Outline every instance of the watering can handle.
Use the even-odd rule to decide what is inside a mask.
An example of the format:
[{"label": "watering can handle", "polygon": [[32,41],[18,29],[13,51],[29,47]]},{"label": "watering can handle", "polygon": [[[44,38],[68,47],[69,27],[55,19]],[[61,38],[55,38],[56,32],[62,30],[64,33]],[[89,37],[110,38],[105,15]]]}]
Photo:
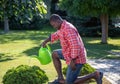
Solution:
[{"label": "watering can handle", "polygon": [[[46,43],[46,47],[51,53],[51,49],[49,45],[47,44]],[[40,47],[43,48],[43,46]]]},{"label": "watering can handle", "polygon": [[48,44],[46,45],[48,50],[51,52],[51,49],[49,45]]}]

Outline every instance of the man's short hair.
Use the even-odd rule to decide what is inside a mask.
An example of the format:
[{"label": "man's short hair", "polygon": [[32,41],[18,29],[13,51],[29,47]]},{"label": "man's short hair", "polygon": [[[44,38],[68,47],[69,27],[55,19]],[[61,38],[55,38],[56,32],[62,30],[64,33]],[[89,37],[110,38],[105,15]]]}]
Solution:
[{"label": "man's short hair", "polygon": [[62,18],[57,14],[52,14],[50,18],[50,22],[53,21],[55,22],[56,21],[62,20]]}]

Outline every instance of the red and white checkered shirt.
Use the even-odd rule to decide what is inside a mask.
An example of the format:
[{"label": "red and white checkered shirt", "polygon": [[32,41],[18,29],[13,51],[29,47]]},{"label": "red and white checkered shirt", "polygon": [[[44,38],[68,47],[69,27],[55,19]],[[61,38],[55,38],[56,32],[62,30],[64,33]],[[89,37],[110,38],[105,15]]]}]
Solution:
[{"label": "red and white checkered shirt", "polygon": [[76,28],[70,23],[64,20],[62,24],[60,29],[55,32],[56,33],[51,34],[51,43],[52,43],[57,40],[58,40],[59,38],[62,49],[62,52],[67,64],[69,65],[72,59],[76,59],[76,64],[82,64],[86,63],[86,50],[84,46],[83,42]]}]

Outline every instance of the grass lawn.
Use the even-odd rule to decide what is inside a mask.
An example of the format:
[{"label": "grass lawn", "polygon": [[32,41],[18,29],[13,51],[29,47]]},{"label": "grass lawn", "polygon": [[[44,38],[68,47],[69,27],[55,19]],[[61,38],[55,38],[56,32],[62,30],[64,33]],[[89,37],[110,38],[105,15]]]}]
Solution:
[{"label": "grass lawn", "polygon": [[120,59],[120,52],[119,54],[120,50],[120,38],[119,37],[117,38],[108,38],[108,44],[101,44],[100,41],[101,43],[101,38],[90,38],[84,37],[83,40],[85,44],[85,46],[87,50],[88,58],[90,58],[94,59],[92,58],[97,59]]},{"label": "grass lawn", "polygon": [[[33,58],[30,57],[38,54],[38,51],[40,47],[41,42],[49,35],[53,32],[55,31],[51,28],[50,29],[46,27],[40,31],[11,31],[7,34],[2,34],[0,31],[0,84],[2,84],[2,78],[5,73],[7,70],[13,68],[11,67],[16,67],[22,64],[25,65],[31,65],[29,66],[35,65],[39,66],[41,69],[45,70],[47,75],[48,75],[49,79],[49,80],[53,80],[57,75],[53,66],[52,61],[50,64],[46,65],[41,65],[37,59]],[[94,38],[82,37],[85,44],[86,50],[87,48],[88,58],[92,59],[93,58],[100,59],[98,58],[120,59],[120,56],[114,55],[116,54],[112,54],[109,52],[120,52],[120,39],[118,38],[109,38],[108,40],[108,44],[100,44],[100,42],[101,38]],[[59,42],[54,43],[56,44],[50,45],[52,50],[59,48],[60,48]],[[63,65],[66,66],[64,61],[63,60]]]}]

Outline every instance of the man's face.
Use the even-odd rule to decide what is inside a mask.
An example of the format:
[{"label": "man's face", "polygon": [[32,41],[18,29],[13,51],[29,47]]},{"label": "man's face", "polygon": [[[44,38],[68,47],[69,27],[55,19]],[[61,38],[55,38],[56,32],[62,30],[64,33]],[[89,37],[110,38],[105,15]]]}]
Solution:
[{"label": "man's face", "polygon": [[56,22],[51,21],[50,23],[54,28],[58,30],[60,26],[58,26],[60,25]]}]

